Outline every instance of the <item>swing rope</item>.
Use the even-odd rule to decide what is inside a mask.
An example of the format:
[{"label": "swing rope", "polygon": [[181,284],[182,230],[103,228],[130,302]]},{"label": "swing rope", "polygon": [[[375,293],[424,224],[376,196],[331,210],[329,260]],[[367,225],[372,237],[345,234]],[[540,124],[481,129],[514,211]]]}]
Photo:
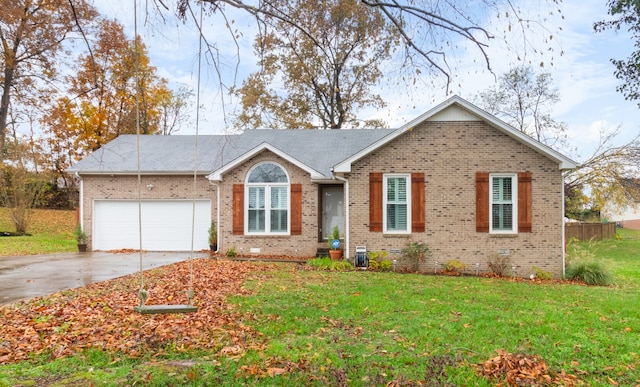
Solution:
[{"label": "swing rope", "polygon": [[[197,79],[196,114],[196,119],[194,145],[194,163],[193,176],[192,199],[191,240],[191,250],[188,258],[189,264],[189,285],[186,293],[188,301],[187,305],[145,305],[146,300],[149,298],[149,293],[144,287],[145,278],[143,272],[142,233],[142,215],[140,149],[140,136],[139,97],[140,92],[139,75],[139,62],[137,22],[137,1],[134,0],[134,33],[136,98],[135,100],[136,122],[137,148],[137,184],[138,206],[139,246],[139,264],[140,286],[138,294],[140,301],[139,306],[133,307],[135,311],[142,314],[173,313],[184,313],[197,312],[198,308],[193,306],[194,290],[194,274],[193,261],[195,241],[195,224],[197,193],[198,149],[200,102],[201,65],[202,49],[202,34],[200,34],[199,45]],[[200,12],[200,21],[199,26],[202,26],[203,11],[201,3]]]},{"label": "swing rope", "polygon": [[142,244],[142,215],[141,192],[140,138],[139,98],[139,68],[138,45],[137,36],[138,32],[137,21],[137,1],[134,0],[134,58],[135,74],[134,72],[135,86],[135,114],[136,118],[135,122],[136,128],[136,142],[137,150],[136,154],[137,160],[137,192],[138,218],[139,272],[140,286],[138,294],[140,301],[140,307],[143,307],[149,296],[148,292],[144,287],[143,261]]},{"label": "swing rope", "polygon": [[[200,108],[200,98],[201,74],[202,40],[202,35],[199,34],[198,66],[197,71],[196,111],[195,133],[194,144],[194,161],[193,176],[192,199],[192,215],[191,250],[191,254],[189,258],[190,277],[189,278],[189,289],[187,294],[190,306],[194,295],[193,284],[193,280],[194,276],[193,271],[193,260],[195,240],[195,226],[196,208],[197,186],[197,177],[199,153],[198,140],[199,136]],[[200,10],[200,16],[199,25],[202,26],[203,10],[202,12],[203,7],[201,3]]]}]

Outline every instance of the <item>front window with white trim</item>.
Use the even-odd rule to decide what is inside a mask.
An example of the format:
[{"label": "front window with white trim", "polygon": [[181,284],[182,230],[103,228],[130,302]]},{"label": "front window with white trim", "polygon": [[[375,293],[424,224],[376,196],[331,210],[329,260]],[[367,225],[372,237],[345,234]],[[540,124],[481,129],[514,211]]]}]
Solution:
[{"label": "front window with white trim", "polygon": [[248,234],[289,234],[289,200],[290,192],[289,179],[283,168],[273,162],[260,163],[252,169],[248,175],[245,203],[247,203],[245,215]]},{"label": "front window with white trim", "polygon": [[490,177],[490,232],[495,233],[517,233],[517,174],[491,174]]},{"label": "front window with white trim", "polygon": [[411,218],[410,203],[411,203],[410,178],[410,174],[385,174],[383,182],[383,209],[384,207],[383,218],[384,232],[389,233],[410,233]]}]

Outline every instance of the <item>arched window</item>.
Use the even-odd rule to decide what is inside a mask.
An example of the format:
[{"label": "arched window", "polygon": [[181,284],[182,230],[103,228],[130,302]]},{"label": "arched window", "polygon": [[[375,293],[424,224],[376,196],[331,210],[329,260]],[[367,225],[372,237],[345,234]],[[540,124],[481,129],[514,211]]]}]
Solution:
[{"label": "arched window", "polygon": [[267,162],[256,165],[249,173],[246,184],[247,188],[245,201],[246,205],[246,232],[250,234],[285,234],[289,233],[290,206],[289,202],[290,190],[289,179],[283,168],[273,162]]}]

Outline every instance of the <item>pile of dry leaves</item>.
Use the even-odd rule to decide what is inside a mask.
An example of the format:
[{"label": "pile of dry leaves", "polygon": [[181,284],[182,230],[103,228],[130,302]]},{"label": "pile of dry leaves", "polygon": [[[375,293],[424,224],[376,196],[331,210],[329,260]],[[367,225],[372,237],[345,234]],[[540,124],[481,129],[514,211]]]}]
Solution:
[{"label": "pile of dry leaves", "polygon": [[[160,354],[169,342],[178,350],[199,348],[223,351],[232,349],[241,352],[259,343],[252,339],[257,335],[250,328],[239,323],[241,316],[225,301],[229,295],[247,294],[242,284],[249,275],[260,275],[269,270],[270,266],[206,259],[193,259],[193,263],[195,297],[193,302],[199,309],[197,313],[185,314],[142,315],[133,312],[133,307],[139,303],[138,292],[140,285],[139,275],[132,275],[44,297],[0,307],[0,365],[27,359],[35,355],[46,354],[52,358],[67,356],[86,348],[94,347],[121,352],[131,357],[151,353]],[[190,262],[182,262],[145,272],[145,287],[151,295],[146,304],[186,304],[186,291],[189,286]]]},{"label": "pile of dry leaves", "polygon": [[497,386],[530,386],[551,385],[574,386],[582,384],[576,376],[564,373],[564,370],[551,376],[545,362],[538,355],[513,354],[503,350],[498,350],[498,356],[488,360],[481,364],[476,365],[477,372],[490,380],[498,382]]}]

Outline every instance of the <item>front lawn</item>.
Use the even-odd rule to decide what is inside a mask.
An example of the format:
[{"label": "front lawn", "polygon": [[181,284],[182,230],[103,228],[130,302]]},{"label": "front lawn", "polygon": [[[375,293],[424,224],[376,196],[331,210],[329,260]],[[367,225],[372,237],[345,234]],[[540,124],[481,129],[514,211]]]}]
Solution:
[{"label": "front lawn", "polygon": [[[640,384],[640,293],[638,289],[638,233],[623,232],[623,239],[587,244],[614,274],[614,287],[596,287],[554,282],[545,283],[507,279],[362,272],[330,272],[311,270],[305,265],[194,260],[197,314],[141,316],[132,312],[138,288],[138,276],[131,276],[0,308],[0,370],[0,386],[27,385],[85,385],[108,386],[131,385],[374,385],[485,386],[537,376],[537,383],[634,386]],[[186,262],[146,272],[147,287],[156,303],[182,303],[190,269]],[[494,378],[481,376],[482,364]],[[501,371],[488,360],[501,361]]]},{"label": "front lawn", "polygon": [[[15,256],[77,251],[77,245],[73,237],[73,230],[76,224],[76,211],[50,210],[34,210],[33,216],[27,233],[32,235],[18,236],[0,236],[0,256]],[[0,207],[0,232],[14,232],[15,228],[10,219],[8,209]]]}]

